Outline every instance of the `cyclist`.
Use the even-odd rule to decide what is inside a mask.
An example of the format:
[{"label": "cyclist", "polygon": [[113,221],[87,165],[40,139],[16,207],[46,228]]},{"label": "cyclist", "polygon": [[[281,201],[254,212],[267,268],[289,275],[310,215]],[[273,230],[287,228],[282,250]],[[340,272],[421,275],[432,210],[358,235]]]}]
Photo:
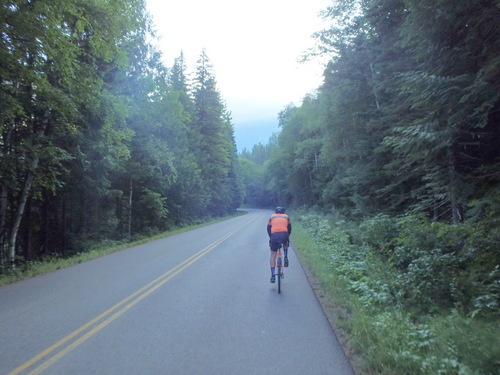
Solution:
[{"label": "cyclist", "polygon": [[288,267],[288,256],[289,236],[292,231],[292,226],[290,220],[283,207],[276,207],[275,212],[269,219],[267,227],[267,231],[270,238],[269,244],[271,251],[270,261],[271,271],[271,277],[270,282],[275,283],[275,263],[277,252],[280,246],[280,243],[283,243],[284,257],[284,267]]}]

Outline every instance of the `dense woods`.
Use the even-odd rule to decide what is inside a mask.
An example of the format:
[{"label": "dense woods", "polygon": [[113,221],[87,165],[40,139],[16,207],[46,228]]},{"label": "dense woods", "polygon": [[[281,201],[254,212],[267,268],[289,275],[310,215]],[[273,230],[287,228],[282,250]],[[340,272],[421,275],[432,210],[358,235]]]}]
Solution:
[{"label": "dense woods", "polygon": [[[294,208],[296,221],[300,221],[317,241],[320,258],[330,266],[327,279],[342,283],[342,292],[355,294],[363,308],[350,311],[353,317],[360,316],[355,336],[368,338],[359,346],[363,354],[378,346],[376,355],[366,361],[367,373],[498,373],[500,349],[497,327],[500,309],[500,9],[498,1],[490,0],[364,0],[354,1],[338,0],[322,13],[332,27],[317,32],[317,46],[311,53],[330,57],[322,85],[297,105],[287,106],[279,115],[281,132],[266,145],[259,145],[242,153],[243,163],[248,164],[266,181],[265,186],[281,204]],[[247,202],[267,205],[268,191],[247,185]],[[496,330],[496,337],[489,336],[490,329]]]},{"label": "dense woods", "polygon": [[360,216],[382,212],[398,214],[412,210],[426,213],[432,220],[457,224],[472,219],[478,220],[498,214],[499,202],[499,78],[498,4],[493,1],[429,1],[417,2],[379,0],[381,1],[339,2],[324,13],[325,17],[332,19],[332,28],[318,33],[320,53],[327,53],[333,56],[325,71],[324,82],[317,94],[306,97],[301,106],[285,108],[280,116],[282,129],[274,155],[270,159],[274,185],[279,181],[288,181],[283,188],[288,194],[287,201],[300,205],[335,207]]},{"label": "dense woods", "polygon": [[202,50],[192,82],[187,79],[186,64],[181,53],[173,67],[165,67],[154,45],[152,26],[143,0],[106,1],[49,0],[45,1],[3,1],[0,7],[1,25],[0,68],[0,260],[3,266],[21,259],[28,260],[54,254],[67,255],[86,250],[90,244],[108,240],[126,240],[211,216],[225,215],[239,206],[241,198],[236,180],[237,158],[231,117],[217,88],[214,72],[206,52]]}]

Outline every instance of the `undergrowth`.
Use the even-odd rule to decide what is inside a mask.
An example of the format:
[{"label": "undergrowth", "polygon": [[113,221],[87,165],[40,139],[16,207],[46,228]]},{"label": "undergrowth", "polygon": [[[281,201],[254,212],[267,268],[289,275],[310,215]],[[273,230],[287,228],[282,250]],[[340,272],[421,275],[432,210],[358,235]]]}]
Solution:
[{"label": "undergrowth", "polygon": [[[486,235],[478,236],[473,226],[461,227],[427,222],[418,217],[391,218],[386,216],[375,217],[360,224],[351,222],[338,217],[328,217],[298,211],[294,216],[293,240],[300,257],[321,282],[325,291],[334,304],[347,313],[337,317],[337,324],[347,336],[350,348],[355,354],[354,365],[361,374],[500,374],[499,287],[499,274],[494,262],[486,262],[496,255],[480,245]],[[497,234],[489,232],[490,238],[496,238]]]}]

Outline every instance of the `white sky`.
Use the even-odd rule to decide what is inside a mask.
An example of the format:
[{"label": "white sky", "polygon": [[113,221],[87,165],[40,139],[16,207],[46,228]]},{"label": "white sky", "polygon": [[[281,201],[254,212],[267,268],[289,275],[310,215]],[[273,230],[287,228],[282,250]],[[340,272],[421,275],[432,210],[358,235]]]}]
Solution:
[{"label": "white sky", "polygon": [[299,63],[300,56],[314,45],[313,33],[322,29],[324,25],[318,15],[319,11],[326,8],[330,4],[331,0],[166,0],[147,0],[148,11],[152,14],[158,33],[161,38],[159,46],[164,55],[165,64],[170,67],[183,50],[189,72],[194,70],[201,51],[204,47],[213,65],[219,90],[231,113],[236,130],[240,126],[249,126],[262,120],[271,118],[276,119],[278,113],[291,101],[298,105],[304,96],[318,87],[322,81],[323,65],[318,61]]}]

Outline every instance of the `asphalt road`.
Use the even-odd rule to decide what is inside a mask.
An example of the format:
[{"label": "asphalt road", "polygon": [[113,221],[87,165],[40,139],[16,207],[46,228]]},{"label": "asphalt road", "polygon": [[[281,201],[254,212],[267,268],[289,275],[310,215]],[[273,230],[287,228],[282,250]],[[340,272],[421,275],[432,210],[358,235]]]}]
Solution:
[{"label": "asphalt road", "polygon": [[0,374],[85,374],[125,375],[203,374],[354,374],[322,310],[292,249],[289,253],[290,266],[287,270],[280,295],[277,291],[277,284],[270,284],[268,240],[266,226],[270,211],[250,210],[246,215],[132,248],[45,275],[0,288]]}]

